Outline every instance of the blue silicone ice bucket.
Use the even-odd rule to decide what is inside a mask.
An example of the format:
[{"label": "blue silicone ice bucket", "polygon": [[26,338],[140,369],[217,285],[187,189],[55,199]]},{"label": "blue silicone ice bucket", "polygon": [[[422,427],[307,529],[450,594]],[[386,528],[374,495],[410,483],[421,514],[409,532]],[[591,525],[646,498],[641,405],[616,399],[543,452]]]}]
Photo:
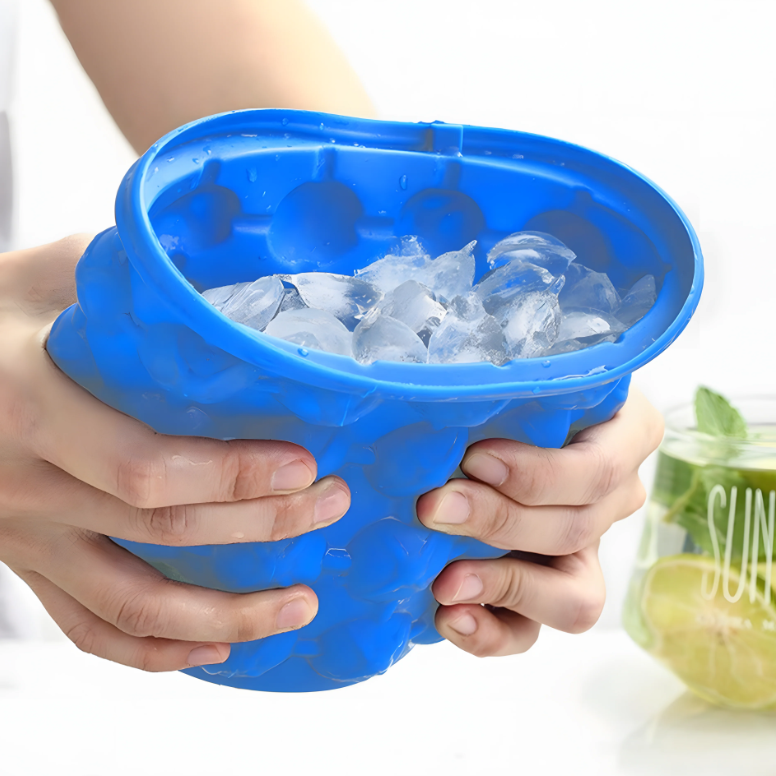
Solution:
[{"label": "blue silicone ice bucket", "polygon": [[[221,438],[283,439],[303,445],[317,458],[320,476],[337,473],[351,488],[352,505],[345,518],[327,528],[279,542],[174,548],[121,541],[122,545],[173,579],[239,593],[306,582],[318,594],[319,612],[312,623],[298,631],[234,646],[225,664],[187,670],[190,675],[215,683],[256,690],[309,691],[342,687],[384,672],[415,645],[438,642],[430,584],[445,565],[461,557],[498,557],[500,549],[426,530],[415,517],[415,498],[451,478],[471,441],[503,436],[545,447],[559,447],[579,429],[609,419],[625,401],[631,372],[656,356],[678,336],[697,306],[702,284],[702,258],[695,232],[675,203],[655,185],[621,163],[578,146],[531,134],[466,126],[373,121],[299,111],[263,110],[225,113],[188,124],[155,143],[126,174],[116,197],[116,226],[96,236],[77,266],[78,302],[57,318],[48,341],[48,352],[62,370],[100,399],[163,433]],[[393,248],[400,236],[417,235],[433,256],[476,240],[477,276],[486,271],[485,254],[499,239],[517,230],[543,230],[563,240],[586,265],[608,273],[617,287],[627,287],[648,272],[656,276],[659,293],[654,309],[616,341],[546,359],[518,360],[500,367],[488,363],[444,365],[381,363],[362,365],[341,356],[305,350],[234,324],[200,297],[201,290],[275,273],[319,270],[349,274]]]}]

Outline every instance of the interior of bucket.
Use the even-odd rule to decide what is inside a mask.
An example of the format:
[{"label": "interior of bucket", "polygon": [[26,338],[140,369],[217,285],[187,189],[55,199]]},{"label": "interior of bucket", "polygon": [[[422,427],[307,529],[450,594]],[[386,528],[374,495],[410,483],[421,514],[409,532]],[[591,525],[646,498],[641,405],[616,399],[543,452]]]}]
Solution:
[{"label": "interior of bucket", "polygon": [[689,226],[674,204],[650,182],[613,160],[571,144],[525,133],[439,124],[425,125],[367,121],[299,112],[253,111],[226,115],[182,130],[149,154],[141,191],[153,230],[173,264],[198,291],[278,273],[318,271],[348,274],[388,253],[403,236],[416,235],[431,256],[458,249],[476,239],[477,279],[488,269],[485,258],[491,246],[507,235],[524,229],[550,233],[572,249],[580,263],[607,274],[621,293],[646,274],[655,276],[659,301],[643,320],[621,336],[638,349],[655,341],[680,314],[695,281],[696,257]]}]

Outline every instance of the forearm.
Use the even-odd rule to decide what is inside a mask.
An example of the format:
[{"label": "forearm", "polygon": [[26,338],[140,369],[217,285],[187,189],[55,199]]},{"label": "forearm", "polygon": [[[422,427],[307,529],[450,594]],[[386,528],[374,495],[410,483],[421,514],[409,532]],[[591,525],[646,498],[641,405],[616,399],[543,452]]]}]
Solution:
[{"label": "forearm", "polygon": [[52,0],[61,24],[83,66],[125,136],[140,153],[162,135],[187,121],[226,110],[271,107],[306,109],[370,117],[374,110],[362,85],[327,31],[300,0],[80,0]]}]

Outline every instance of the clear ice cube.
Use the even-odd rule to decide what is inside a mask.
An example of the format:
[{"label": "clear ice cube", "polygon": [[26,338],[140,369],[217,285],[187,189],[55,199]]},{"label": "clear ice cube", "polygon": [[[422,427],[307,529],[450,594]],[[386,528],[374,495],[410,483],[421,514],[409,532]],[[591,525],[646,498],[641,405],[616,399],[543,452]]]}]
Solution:
[{"label": "clear ice cube", "polygon": [[423,272],[423,283],[434,292],[436,298],[444,302],[448,301],[459,295],[463,295],[471,290],[475,271],[475,260],[473,252],[476,241],[472,241],[459,251],[452,251],[441,255],[426,265]]},{"label": "clear ice cube", "polygon": [[360,278],[329,273],[309,272],[292,275],[285,275],[281,278],[296,287],[302,300],[308,307],[327,311],[340,320],[352,332],[367,311],[372,309],[384,295],[377,287]]},{"label": "clear ice cube", "polygon": [[636,323],[649,311],[656,301],[656,289],[655,278],[651,275],[646,275],[634,284],[622,300],[617,316],[624,325],[629,327]]},{"label": "clear ice cube", "polygon": [[487,272],[474,288],[486,311],[490,314],[496,314],[499,308],[510,303],[515,299],[531,292],[549,289],[557,279],[548,270],[528,262],[520,261],[512,261]]},{"label": "clear ice cube", "polygon": [[282,282],[276,276],[260,277],[257,281],[236,284],[231,287],[231,293],[227,295],[223,287],[204,292],[203,296],[225,315],[234,321],[260,331],[264,329],[277,313],[283,299],[284,291]]},{"label": "clear ice cube", "polygon": [[498,365],[503,364],[506,359],[502,330],[495,318],[487,313],[474,320],[465,320],[450,311],[429,339],[429,363],[468,363],[488,361]]},{"label": "clear ice cube", "polygon": [[348,356],[352,356],[352,335],[340,320],[327,311],[308,308],[280,312],[266,327],[265,333],[305,347]]},{"label": "clear ice cube", "polygon": [[608,313],[616,313],[620,305],[620,298],[609,277],[604,273],[596,272],[580,264],[572,263],[565,272],[566,282],[560,294],[560,302],[563,309],[586,308]]},{"label": "clear ice cube", "polygon": [[520,260],[529,262],[548,270],[552,274],[556,276],[564,273],[570,264],[576,257],[575,253],[554,236],[540,232],[526,231],[512,234],[497,243],[488,254],[487,259],[488,263],[491,268],[502,265],[510,261]]},{"label": "clear ice cube", "polygon": [[560,324],[557,339],[560,341],[572,339],[581,339],[601,335],[619,335],[625,328],[619,320],[611,315],[597,310],[587,309],[578,309],[574,310],[564,311]]},{"label": "clear ice cube", "polygon": [[407,280],[414,279],[424,283],[423,274],[424,270],[431,260],[429,255],[423,249],[416,237],[405,237],[395,251],[361,269],[356,270],[355,275],[362,280],[374,285],[384,293],[388,293]]},{"label": "clear ice cube", "polygon": [[224,305],[236,292],[250,284],[250,282],[244,282],[242,283],[234,284],[208,289],[202,292],[202,297],[213,306],[220,311]]},{"label": "clear ice cube", "polygon": [[306,307],[306,306],[295,286],[290,288],[285,288],[285,294],[281,304],[279,312],[284,312],[288,310],[302,309]]},{"label": "clear ice cube", "polygon": [[357,361],[367,364],[377,361],[390,361],[420,363],[426,363],[428,359],[428,351],[417,334],[406,324],[392,317],[373,311],[360,322],[353,333],[353,354]]},{"label": "clear ice cube", "polygon": [[447,312],[444,306],[437,302],[432,292],[425,286],[414,280],[408,280],[386,295],[379,304],[378,308],[382,314],[400,321],[408,326],[427,344],[432,332],[445,316]]},{"label": "clear ice cube", "polygon": [[465,321],[475,321],[480,319],[487,314],[479,297],[474,291],[467,294],[453,298],[448,305],[448,310],[459,318]]},{"label": "clear ice cube", "polygon": [[557,340],[561,319],[561,313],[557,295],[549,291],[534,291],[517,298],[508,306],[498,312],[507,348],[507,353],[510,358],[528,358],[538,356]]}]

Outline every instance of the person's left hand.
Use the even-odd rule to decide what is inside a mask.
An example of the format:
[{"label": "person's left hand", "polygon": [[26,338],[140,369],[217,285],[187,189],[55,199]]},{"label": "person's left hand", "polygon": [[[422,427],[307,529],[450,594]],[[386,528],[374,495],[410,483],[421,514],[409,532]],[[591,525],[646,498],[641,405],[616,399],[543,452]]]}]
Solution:
[{"label": "person's left hand", "polygon": [[570,633],[582,633],[599,620],[606,592],[598,556],[599,539],[614,523],[638,510],[645,502],[645,490],[638,476],[639,465],[659,446],[663,431],[662,417],[636,388],[631,388],[629,399],[612,420],[578,433],[568,446],[559,450],[543,449],[499,438],[473,444],[468,450],[460,468],[470,479],[456,479],[418,499],[417,516],[426,527],[452,534],[469,536],[512,553],[496,560],[461,560],[448,565],[437,578],[431,590],[440,604],[435,624],[440,634],[465,651],[481,657],[517,654],[533,646],[542,624]]}]

